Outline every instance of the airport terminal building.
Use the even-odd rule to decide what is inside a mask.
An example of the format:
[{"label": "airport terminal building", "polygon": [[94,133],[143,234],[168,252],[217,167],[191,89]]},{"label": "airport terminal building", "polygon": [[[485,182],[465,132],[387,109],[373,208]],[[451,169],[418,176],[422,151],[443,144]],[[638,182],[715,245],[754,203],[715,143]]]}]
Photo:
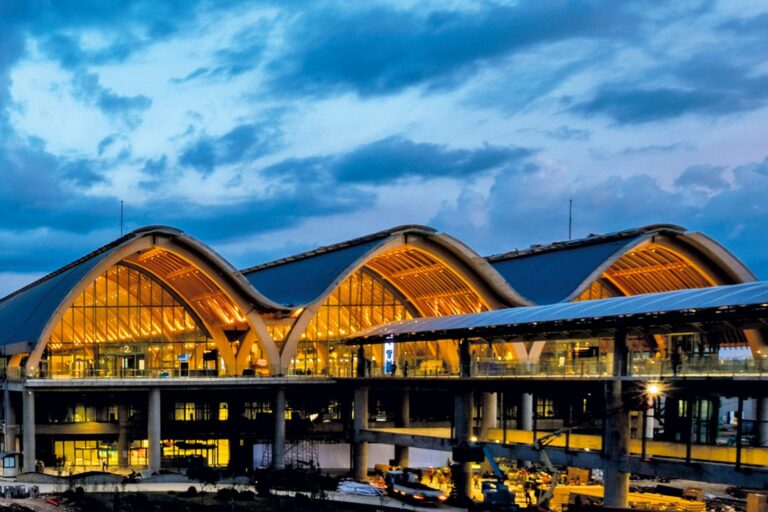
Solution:
[{"label": "airport terminal building", "polygon": [[[425,226],[402,226],[238,271],[206,244],[172,227],[144,227],[96,250],[0,300],[0,365],[4,374],[2,450],[23,453],[23,471],[32,471],[37,461],[72,472],[101,467],[159,470],[198,457],[213,466],[244,470],[264,463],[282,467],[293,440],[312,438],[331,443],[349,442],[352,418],[361,414],[354,400],[360,381],[398,380],[398,393],[373,389],[364,406],[367,420],[382,417],[396,425],[453,424],[453,398],[427,389],[462,373],[462,343],[454,339],[352,345],[344,341],[393,322],[683,290],[735,285],[756,281],[751,271],[723,246],[703,234],[672,225],[655,225],[484,257],[453,237]],[[529,372],[598,373],[610,370],[613,338],[587,331],[566,336],[473,338],[468,348],[473,377],[518,376],[523,367]],[[746,366],[762,359],[765,345],[761,330],[734,327],[650,333],[629,340],[629,352],[639,372],[655,367],[678,375],[676,364],[722,364],[724,353],[738,354]],[[562,391],[531,389],[513,399],[502,399],[494,389],[478,388],[474,415],[481,429],[496,428],[508,415],[517,430],[530,430],[532,417],[543,431],[566,414],[599,415],[600,404],[580,396],[565,404]],[[664,428],[656,431],[657,439],[714,446],[722,418],[721,395],[707,393],[666,406]],[[749,402],[739,413],[757,420],[766,412]],[[254,460],[254,445],[270,444],[269,460]],[[402,391],[410,389],[404,408]]]}]

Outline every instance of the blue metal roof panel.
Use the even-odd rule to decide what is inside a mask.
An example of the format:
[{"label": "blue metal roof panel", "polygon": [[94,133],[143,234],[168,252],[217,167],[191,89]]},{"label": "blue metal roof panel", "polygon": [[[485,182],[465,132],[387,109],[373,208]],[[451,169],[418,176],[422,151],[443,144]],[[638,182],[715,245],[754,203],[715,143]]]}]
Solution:
[{"label": "blue metal roof panel", "polygon": [[358,334],[355,338],[394,336],[403,336],[434,331],[463,330],[474,328],[488,328],[539,323],[640,315],[657,313],[768,304],[768,282],[758,281],[749,283],[698,289],[693,289],[642,295],[538,306],[522,307],[447,317],[433,318],[422,318],[389,324]]},{"label": "blue metal roof panel", "polygon": [[313,302],[351,265],[367,252],[382,242],[382,238],[366,242],[271,266],[254,270],[244,274],[250,283],[260,292],[270,299],[283,305],[292,307],[305,305]]},{"label": "blue metal roof panel", "polygon": [[635,243],[648,235],[644,234],[630,238],[624,238],[575,247],[543,252],[536,252],[504,260],[490,261],[491,265],[500,273],[512,288],[536,304],[551,304],[563,301],[574,291],[601,265],[622,248]]},{"label": "blue metal roof panel", "polygon": [[109,250],[98,254],[39,282],[21,291],[6,298],[0,302],[0,324],[3,328],[0,332],[0,346],[18,342],[37,342],[45,326],[57,308],[71,289],[77,285],[84,276],[105,258],[109,256],[113,251]]}]

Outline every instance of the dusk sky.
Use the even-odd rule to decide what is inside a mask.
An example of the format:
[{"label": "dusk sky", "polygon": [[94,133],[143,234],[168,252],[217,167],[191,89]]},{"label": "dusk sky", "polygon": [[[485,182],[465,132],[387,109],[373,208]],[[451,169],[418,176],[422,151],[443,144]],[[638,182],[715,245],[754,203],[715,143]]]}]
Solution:
[{"label": "dusk sky", "polygon": [[483,255],[568,238],[568,199],[574,198],[574,237],[655,223],[673,223],[704,232],[724,244],[764,279],[768,274],[768,5],[763,1],[532,1],[248,2],[61,0],[0,1],[0,295],[6,293],[120,236],[120,200],[125,201],[125,231],[149,224],[173,225],[204,241],[239,268],[401,224],[427,224],[463,240]]}]

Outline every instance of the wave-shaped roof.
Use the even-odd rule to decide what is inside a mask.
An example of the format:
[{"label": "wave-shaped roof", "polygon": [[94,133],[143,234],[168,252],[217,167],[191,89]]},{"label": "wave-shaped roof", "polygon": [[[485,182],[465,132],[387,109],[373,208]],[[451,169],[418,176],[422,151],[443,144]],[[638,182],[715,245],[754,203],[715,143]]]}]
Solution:
[{"label": "wave-shaped roof", "polygon": [[259,312],[287,312],[322,301],[344,277],[384,249],[419,241],[426,241],[429,250],[445,255],[482,289],[486,297],[492,297],[496,308],[532,304],[548,304],[570,300],[618,259],[643,241],[661,234],[680,242],[726,276],[720,283],[751,281],[755,278],[742,263],[716,242],[698,233],[688,233],[681,226],[655,225],[577,240],[552,244],[483,258],[459,241],[426,226],[410,225],[394,228],[290,257],[238,271],[208,246],[174,228],[155,226],[139,229],[95,251],[0,300],[0,345],[22,342],[36,342],[50,319],[67,296],[90,272],[120,249],[140,238],[162,236],[192,250],[212,265],[219,278],[228,282]]},{"label": "wave-shaped roof", "polygon": [[321,247],[315,250],[241,270],[241,272],[255,288],[274,301],[289,307],[303,306],[315,302],[339,276],[365,254],[391,235],[409,227],[402,227],[376,233],[360,238],[337,244]]},{"label": "wave-shaped roof", "polygon": [[533,246],[529,249],[487,257],[491,264],[504,278],[511,287],[535,304],[550,304],[569,300],[578,289],[600,269],[611,263],[641,241],[654,234],[663,233],[681,234],[686,230],[677,225],[654,225],[564,242],[558,242],[544,246]]}]

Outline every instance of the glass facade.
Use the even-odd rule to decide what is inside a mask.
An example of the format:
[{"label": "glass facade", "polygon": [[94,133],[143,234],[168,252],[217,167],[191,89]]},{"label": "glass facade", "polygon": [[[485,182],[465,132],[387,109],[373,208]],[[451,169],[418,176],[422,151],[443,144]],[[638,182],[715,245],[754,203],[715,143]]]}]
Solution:
[{"label": "glass facade", "polygon": [[[325,301],[309,324],[299,343],[297,353],[291,362],[291,371],[300,374],[316,374],[349,375],[354,372],[354,351],[345,346],[339,345],[338,341],[353,333],[375,326],[395,321],[413,318],[413,310],[394,288],[372,272],[361,270],[348,277]],[[381,362],[383,357],[372,354],[373,361]]]},{"label": "glass facade", "polygon": [[230,448],[228,439],[178,439],[176,440],[167,440],[163,441],[162,453],[163,458],[171,461],[171,465],[182,467],[187,466],[196,461],[203,462],[212,467],[224,467],[228,465],[230,458]]},{"label": "glass facade", "polygon": [[144,271],[118,263],[101,275],[83,291],[74,303],[60,318],[41,361],[42,375],[56,377],[115,377],[214,374],[218,371],[218,353],[211,337],[185,304],[166,286]]}]

